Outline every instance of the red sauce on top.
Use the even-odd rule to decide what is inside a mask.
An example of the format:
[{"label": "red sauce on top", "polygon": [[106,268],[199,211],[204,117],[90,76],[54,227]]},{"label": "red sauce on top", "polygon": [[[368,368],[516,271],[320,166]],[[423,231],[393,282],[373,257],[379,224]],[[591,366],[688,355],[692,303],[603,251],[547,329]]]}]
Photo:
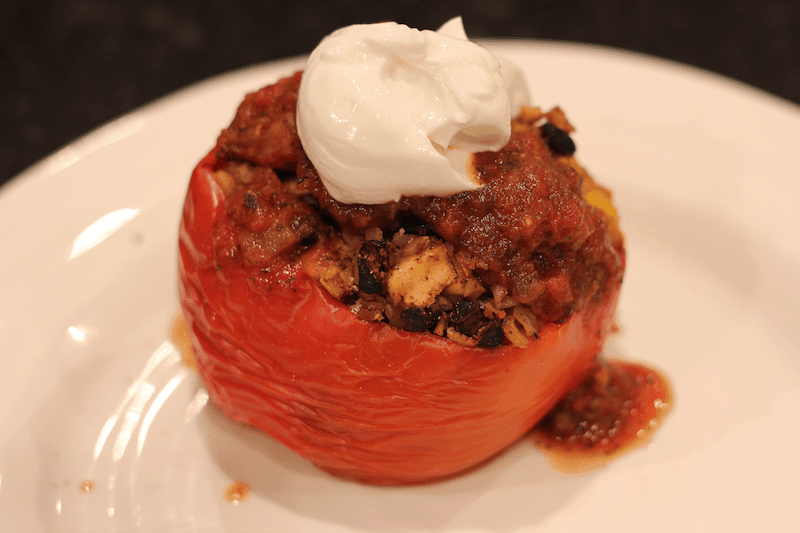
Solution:
[{"label": "red sauce on top", "polygon": [[596,369],[577,387],[565,396],[532,430],[533,437],[538,446],[548,453],[554,466],[566,471],[581,471],[605,465],[616,456],[633,448],[647,443],[653,432],[668,413],[672,400],[671,390],[666,379],[654,370],[640,364],[623,361],[606,361],[600,360]]},{"label": "red sauce on top", "polygon": [[386,235],[393,235],[410,215],[418,218],[453,249],[453,253],[486,288],[502,287],[512,299],[526,306],[541,323],[562,323],[620,286],[625,260],[624,244],[611,217],[585,199],[585,188],[597,188],[590,176],[569,158],[551,148],[550,137],[536,125],[538,120],[566,121],[561,112],[533,112],[538,118],[515,118],[510,141],[501,151],[475,154],[475,167],[483,187],[446,197],[404,197],[399,201],[376,205],[344,204],[331,198],[310,161],[306,158],[293,124],[301,76],[300,72],[245,97],[231,125],[220,134],[215,169],[229,175],[235,184],[225,199],[227,215],[217,222],[213,235],[216,262],[223,277],[229,268],[251,268],[254,278],[273,281],[288,269],[296,268],[300,258],[311,250],[336,253],[339,244],[329,239],[340,232],[361,235],[369,228],[381,228]]}]

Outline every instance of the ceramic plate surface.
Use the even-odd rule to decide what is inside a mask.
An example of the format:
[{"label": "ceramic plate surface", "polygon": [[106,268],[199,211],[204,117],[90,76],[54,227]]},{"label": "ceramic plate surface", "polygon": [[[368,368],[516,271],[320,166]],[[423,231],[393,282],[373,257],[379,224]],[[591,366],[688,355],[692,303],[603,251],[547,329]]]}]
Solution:
[{"label": "ceramic plate surface", "polygon": [[[675,64],[599,48],[530,42],[494,42],[486,44],[523,67],[537,106],[561,105],[575,126],[579,160],[603,183],[614,189],[629,247],[629,265],[618,316],[623,330],[608,347],[609,354],[642,361],[661,369],[671,380],[677,402],[649,447],[627,454],[604,469],[577,475],[560,474],[525,438],[484,467],[461,477],[429,486],[379,489],[330,478],[259,432],[228,421],[210,402],[196,376],[183,365],[169,330],[177,311],[176,252],[179,214],[191,170],[231,119],[242,96],[303,66],[297,59],[260,66],[202,83],[120,118],[70,145],[24,173],[0,192],[0,364],[0,531],[342,532],[640,531],[800,531],[800,424],[800,208],[800,110],[792,105],[726,79]],[[235,505],[224,492],[236,481],[250,485],[250,496]]]}]

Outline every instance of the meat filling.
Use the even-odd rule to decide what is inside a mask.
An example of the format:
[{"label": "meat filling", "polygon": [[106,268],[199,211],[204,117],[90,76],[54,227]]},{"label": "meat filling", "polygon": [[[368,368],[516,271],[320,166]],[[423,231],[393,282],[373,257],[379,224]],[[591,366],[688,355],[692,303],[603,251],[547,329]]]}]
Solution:
[{"label": "meat filling", "polygon": [[246,97],[232,124],[220,137],[215,178],[225,192],[225,216],[214,228],[215,261],[222,277],[228,268],[247,268],[256,289],[267,290],[275,283],[289,283],[301,270],[313,277],[362,320],[383,321],[410,331],[426,331],[469,346],[527,345],[544,323],[562,322],[621,282],[624,259],[623,243],[608,191],[597,185],[573,157],[572,127],[558,108],[546,113],[536,108],[525,108],[512,124],[512,139],[502,151],[476,154],[474,161],[482,188],[446,197],[404,197],[400,201],[377,205],[345,204],[332,200],[303,151],[293,125],[300,73]]}]

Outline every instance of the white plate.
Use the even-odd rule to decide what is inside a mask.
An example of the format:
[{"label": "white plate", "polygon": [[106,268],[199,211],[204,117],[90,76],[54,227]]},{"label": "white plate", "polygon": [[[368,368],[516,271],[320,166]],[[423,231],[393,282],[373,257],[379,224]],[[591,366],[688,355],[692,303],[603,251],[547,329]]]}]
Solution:
[{"label": "white plate", "polygon": [[[605,469],[581,475],[560,474],[525,440],[483,468],[450,481],[423,487],[376,489],[328,477],[258,432],[230,422],[208,403],[197,378],[182,366],[168,331],[176,309],[176,247],[178,216],[191,169],[230,120],[242,96],[301,66],[298,60],[265,65],[209,81],[134,112],[71,144],[17,179],[0,194],[0,292],[3,304],[0,314],[0,531],[248,531],[313,532],[376,531],[800,531],[800,426],[797,421],[800,406],[800,209],[800,109],[726,79],[650,58],[590,47],[497,41],[490,46],[524,67],[537,104],[562,106],[579,130],[575,137],[583,164],[615,191],[628,238],[630,263],[620,308],[621,331],[609,351],[658,366],[671,378],[678,402],[649,447],[624,456]],[[249,483],[253,492],[237,506],[226,501],[224,491],[234,480]],[[94,482],[93,491],[81,491],[83,481]]]}]

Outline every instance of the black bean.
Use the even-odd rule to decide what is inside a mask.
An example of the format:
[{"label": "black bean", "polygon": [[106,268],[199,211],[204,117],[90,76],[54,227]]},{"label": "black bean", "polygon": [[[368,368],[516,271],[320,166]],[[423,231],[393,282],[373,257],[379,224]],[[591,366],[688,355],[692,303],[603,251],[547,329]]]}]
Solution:
[{"label": "black bean", "polygon": [[562,155],[571,155],[575,153],[576,147],[573,141],[565,131],[548,122],[541,126],[542,137],[550,149],[557,154]]},{"label": "black bean", "polygon": [[382,241],[378,241],[373,240],[364,242],[356,256],[359,280],[358,286],[361,291],[367,294],[375,294],[383,291],[383,280],[388,269],[389,255],[387,245]]},{"label": "black bean", "polygon": [[432,329],[438,321],[441,315],[439,311],[430,307],[426,308],[410,307],[400,312],[400,318],[406,330],[410,331],[420,332]]},{"label": "black bean", "polygon": [[363,261],[359,259],[358,264],[359,283],[358,285],[359,289],[366,294],[375,294],[380,292],[383,290],[383,286],[380,281]]},{"label": "black bean", "polygon": [[401,227],[405,230],[405,233],[417,235],[428,236],[434,233],[430,225],[418,216],[412,213],[405,213],[400,218]]},{"label": "black bean", "polygon": [[451,322],[459,323],[467,319],[470,315],[481,311],[481,305],[478,301],[460,300],[454,304],[448,316]]},{"label": "black bean", "polygon": [[485,327],[489,320],[483,313],[482,307],[478,306],[466,314],[460,316],[456,315],[455,320],[451,314],[450,316],[451,321],[457,331],[470,337],[479,338],[480,332]]},{"label": "black bean", "polygon": [[505,336],[501,323],[498,321],[494,321],[483,328],[479,333],[478,346],[485,347],[495,347],[501,344]]}]

